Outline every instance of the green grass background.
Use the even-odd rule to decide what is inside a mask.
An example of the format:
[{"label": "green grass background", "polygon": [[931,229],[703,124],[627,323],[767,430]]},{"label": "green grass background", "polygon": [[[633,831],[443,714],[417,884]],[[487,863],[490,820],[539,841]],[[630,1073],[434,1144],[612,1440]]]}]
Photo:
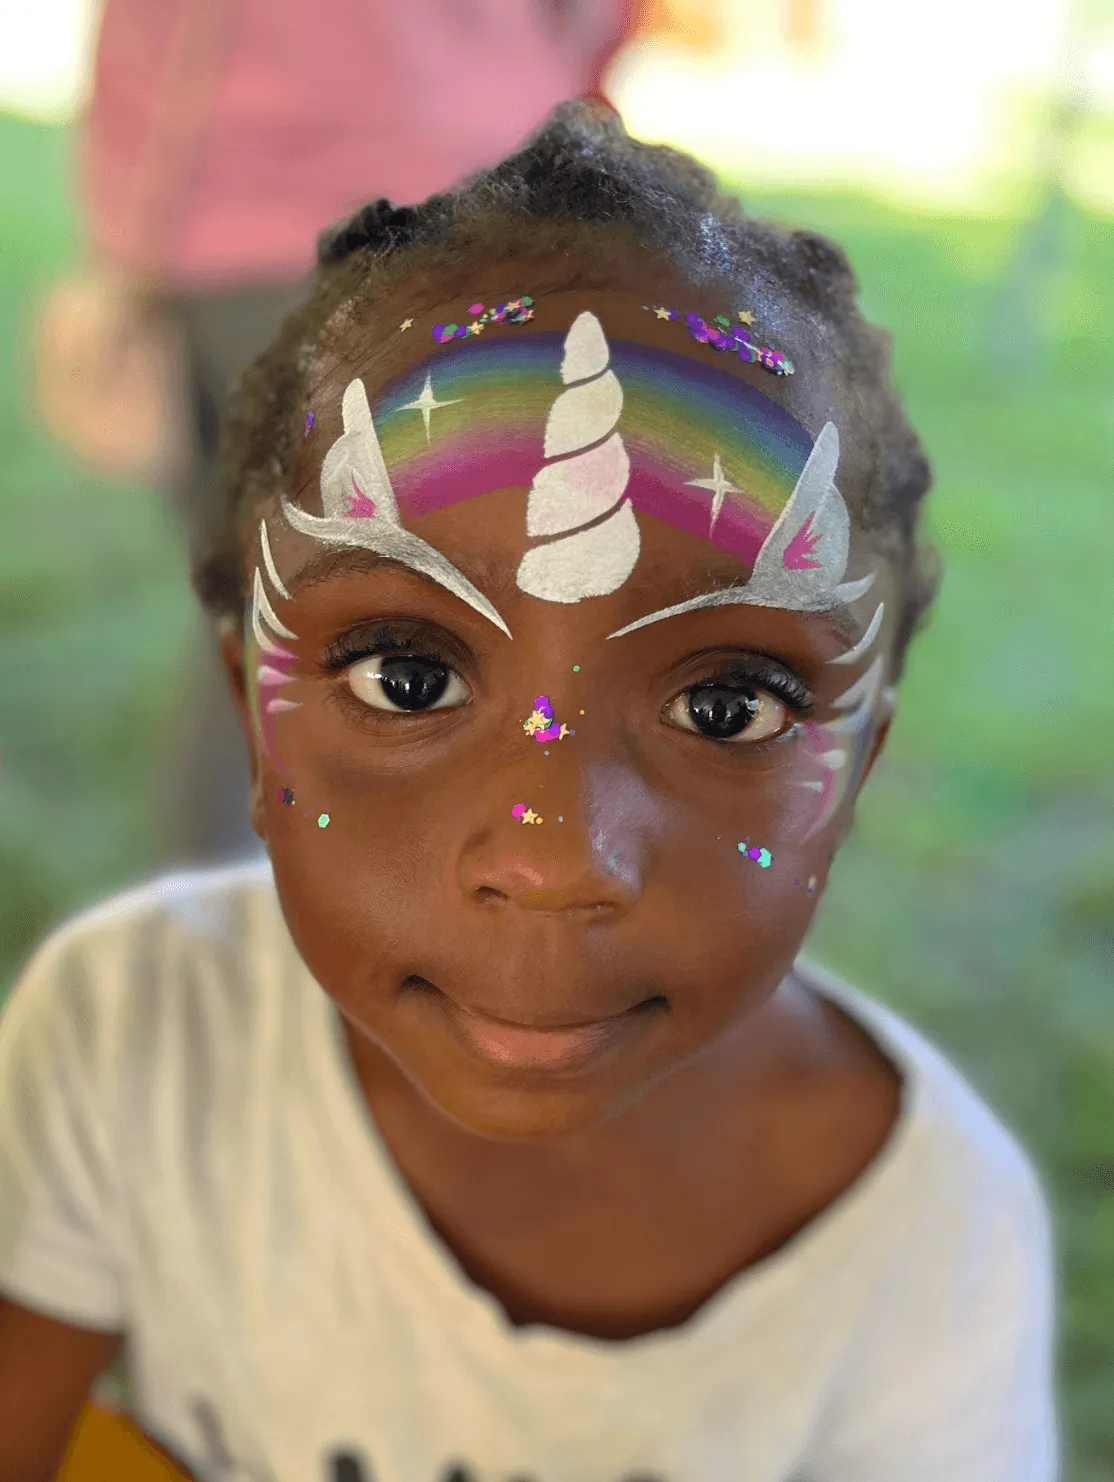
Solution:
[{"label": "green grass background", "polygon": [[[897,376],[938,471],[930,524],[948,567],[933,623],[915,645],[891,742],[864,797],[854,838],[840,857],[811,949],[866,989],[910,1016],[941,1043],[1032,1150],[1053,1200],[1062,1262],[1061,1375],[1070,1482],[1114,1482],[1114,713],[1114,225],[1065,206],[1033,237],[1024,218],[987,221],[917,216],[849,195],[750,197],[753,209],[833,234],[851,253],[868,315],[895,330]],[[75,259],[78,241],[70,203],[68,133],[0,115],[0,937],[0,994],[42,932],[68,912],[140,877],[159,862],[159,765],[199,631],[177,528],[152,489],[108,481],[84,471],[32,427],[26,411],[25,322],[33,290]]]}]

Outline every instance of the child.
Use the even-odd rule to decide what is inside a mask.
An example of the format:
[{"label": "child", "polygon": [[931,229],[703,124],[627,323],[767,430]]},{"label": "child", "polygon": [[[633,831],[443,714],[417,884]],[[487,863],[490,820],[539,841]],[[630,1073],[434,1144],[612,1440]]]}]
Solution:
[{"label": "child", "polygon": [[225,530],[194,576],[201,599],[224,623],[224,654],[253,763],[253,822],[270,855],[263,866],[162,878],[64,925],[33,957],[0,1028],[0,1476],[40,1482],[56,1463],[84,1397],[123,1337],[135,1419],[197,1478],[305,1482],[1052,1482],[1057,1446],[1051,1389],[1052,1262],[1046,1205],[1025,1155],[949,1064],[904,1021],[797,955],[864,781],[887,735],[907,646],[935,591],[934,565],[916,530],[930,471],[888,381],[888,340],[859,317],[847,263],[828,242],[741,216],[693,161],[630,141],[614,119],[570,104],[520,154],[456,193],[404,211],[379,202],[322,240],[317,287],[248,376],[227,449]]}]

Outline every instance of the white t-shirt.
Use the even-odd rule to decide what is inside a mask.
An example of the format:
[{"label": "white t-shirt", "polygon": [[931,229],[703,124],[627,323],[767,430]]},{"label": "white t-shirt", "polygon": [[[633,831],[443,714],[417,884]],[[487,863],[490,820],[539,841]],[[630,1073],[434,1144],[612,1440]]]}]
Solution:
[{"label": "white t-shirt", "polygon": [[429,1226],[376,1131],[348,1060],[336,1010],[298,956],[282,917],[267,861],[254,866],[161,878],[68,922],[38,950],[0,1017],[0,1290],[25,1305],[88,1328],[126,1330],[131,1409],[140,1423],[205,1482],[992,1482],[1050,1482],[1057,1474],[1057,1429],[1052,1394],[1053,1261],[1046,1204],[1024,1153],[950,1065],[902,1019],[806,962],[802,975],[864,1025],[904,1075],[903,1112],[885,1148],[856,1184],[778,1252],[734,1277],[682,1327],[613,1343],[540,1326],[513,1328],[493,1296],[473,1284]]}]

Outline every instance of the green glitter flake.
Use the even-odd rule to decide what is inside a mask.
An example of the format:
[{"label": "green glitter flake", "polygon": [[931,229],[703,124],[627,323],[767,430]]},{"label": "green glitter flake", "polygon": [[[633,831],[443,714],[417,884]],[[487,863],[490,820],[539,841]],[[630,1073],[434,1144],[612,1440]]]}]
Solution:
[{"label": "green glitter flake", "polygon": [[325,829],[329,825],[330,817],[327,813],[322,813],[317,820],[319,828]]},{"label": "green glitter flake", "polygon": [[573,672],[580,672],[581,666],[579,665],[574,665],[572,671]]}]

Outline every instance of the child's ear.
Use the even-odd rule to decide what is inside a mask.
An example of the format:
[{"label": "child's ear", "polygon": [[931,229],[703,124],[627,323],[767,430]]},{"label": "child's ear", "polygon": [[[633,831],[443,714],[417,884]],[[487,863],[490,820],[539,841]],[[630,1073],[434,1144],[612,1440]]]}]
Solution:
[{"label": "child's ear", "polygon": [[265,822],[265,811],[263,807],[261,769],[254,720],[248,696],[248,679],[245,666],[245,647],[242,629],[234,617],[226,616],[218,624],[220,656],[228,681],[248,756],[251,785],[250,820],[257,835],[266,843]]}]

